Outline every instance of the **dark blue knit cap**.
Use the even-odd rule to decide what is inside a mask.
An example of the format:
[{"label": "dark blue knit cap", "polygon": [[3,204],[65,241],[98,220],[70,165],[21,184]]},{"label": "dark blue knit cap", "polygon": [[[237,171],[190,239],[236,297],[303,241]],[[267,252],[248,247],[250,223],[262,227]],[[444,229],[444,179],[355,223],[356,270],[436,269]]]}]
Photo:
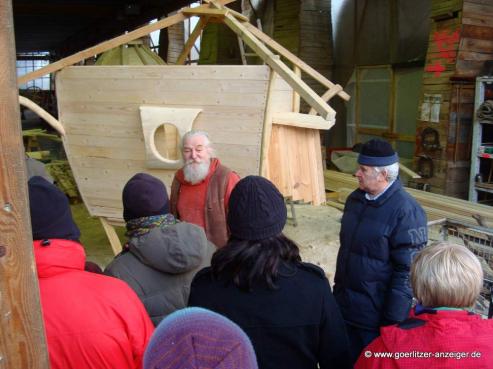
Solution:
[{"label": "dark blue knit cap", "polygon": [[28,186],[30,205],[31,222],[33,238],[34,240],[53,239],[65,239],[78,241],[80,237],[80,232],[73,220],[68,200],[65,194],[54,185],[42,177],[38,176],[34,176],[28,182]]},{"label": "dark blue knit cap", "polygon": [[358,157],[358,163],[362,165],[382,167],[380,166],[387,166],[398,162],[398,157],[397,153],[393,150],[392,146],[386,141],[378,139],[372,139],[364,144]]},{"label": "dark blue knit cap", "polygon": [[151,175],[144,173],[138,173],[131,178],[126,184],[123,190],[122,197],[123,205],[124,209],[123,216],[126,222],[133,219],[157,215],[163,215],[169,213],[169,203],[167,191],[163,182],[159,179]]},{"label": "dark blue knit cap", "polygon": [[238,182],[231,194],[229,201],[229,208],[227,220],[228,225],[231,235],[237,238],[245,240],[260,240],[275,236],[281,233],[286,222],[287,216],[287,212],[283,197],[273,183],[263,177],[257,176],[247,176]]}]

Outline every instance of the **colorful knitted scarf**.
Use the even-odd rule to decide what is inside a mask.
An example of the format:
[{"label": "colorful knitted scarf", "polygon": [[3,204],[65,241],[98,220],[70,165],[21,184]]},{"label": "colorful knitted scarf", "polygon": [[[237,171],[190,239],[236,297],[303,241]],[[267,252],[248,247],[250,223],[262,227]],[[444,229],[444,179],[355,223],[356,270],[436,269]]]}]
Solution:
[{"label": "colorful knitted scarf", "polygon": [[172,225],[176,224],[178,222],[172,214],[169,213],[164,215],[157,215],[145,217],[138,218],[130,220],[126,223],[126,236],[130,238],[144,235],[154,228]]}]

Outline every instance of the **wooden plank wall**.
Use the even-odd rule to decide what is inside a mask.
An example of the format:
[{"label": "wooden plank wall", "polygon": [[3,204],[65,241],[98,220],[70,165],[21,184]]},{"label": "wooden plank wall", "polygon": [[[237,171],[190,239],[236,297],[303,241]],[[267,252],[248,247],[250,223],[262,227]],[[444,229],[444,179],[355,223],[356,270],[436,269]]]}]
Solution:
[{"label": "wooden plank wall", "polygon": [[[322,153],[320,141],[320,131],[316,130],[273,124],[268,156],[269,163],[267,176],[279,189],[284,196],[296,201],[299,200],[317,205],[325,202],[325,191],[323,175]],[[271,109],[273,113],[291,111],[292,107],[291,102],[292,90],[286,82],[278,77],[275,81],[274,95]]]},{"label": "wooden plank wall", "polygon": [[[300,35],[299,57],[308,64],[330,80],[333,63],[333,54],[331,18],[331,2],[319,0],[302,0],[300,6],[299,18],[300,26],[299,37]],[[303,75],[304,81],[315,91],[321,96],[327,89],[313,79]],[[301,112],[308,112],[309,108],[307,105],[302,103],[301,108]]]},{"label": "wooden plank wall", "polygon": [[[486,0],[433,0],[432,5],[432,22],[422,90],[421,105],[425,94],[441,94],[440,118],[438,123],[419,120],[417,124],[416,163],[421,155],[425,155],[433,159],[434,167],[434,177],[422,181],[431,185],[432,192],[463,198],[467,196],[474,95],[474,78],[479,74],[484,61],[493,59],[493,2]],[[421,133],[427,126],[436,129],[440,137],[440,150],[428,150],[422,146]]]},{"label": "wooden plank wall", "polygon": [[456,67],[456,75],[475,78],[480,72],[485,60],[493,60],[493,1],[489,0],[464,0],[462,12],[462,24],[461,37]]},{"label": "wooden plank wall", "polygon": [[[122,214],[121,191],[127,180],[137,172],[147,172],[162,179],[169,188],[175,170],[147,170],[145,164],[145,150],[139,112],[139,105],[154,105],[170,107],[191,107],[204,109],[195,122],[194,128],[208,131],[218,156],[224,164],[236,171],[242,176],[259,173],[259,159],[269,70],[267,66],[195,66],[96,67],[68,67],[57,75],[57,94],[61,121],[67,132],[64,144],[68,158],[82,196],[91,215],[120,219]],[[289,96],[287,104],[291,104],[291,93],[285,90],[284,96]],[[282,92],[277,105],[282,107]]]}]

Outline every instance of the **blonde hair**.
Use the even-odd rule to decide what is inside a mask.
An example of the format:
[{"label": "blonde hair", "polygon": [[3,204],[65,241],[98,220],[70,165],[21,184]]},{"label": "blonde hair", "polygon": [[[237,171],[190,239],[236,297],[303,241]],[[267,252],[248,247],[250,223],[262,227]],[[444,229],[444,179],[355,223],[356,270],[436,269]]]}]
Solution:
[{"label": "blonde hair", "polygon": [[472,306],[479,294],[482,287],[483,275],[481,264],[476,256],[464,246],[446,242],[439,242],[431,245],[422,250],[416,257],[411,267],[411,282],[415,296],[424,307],[448,307],[463,308]]}]

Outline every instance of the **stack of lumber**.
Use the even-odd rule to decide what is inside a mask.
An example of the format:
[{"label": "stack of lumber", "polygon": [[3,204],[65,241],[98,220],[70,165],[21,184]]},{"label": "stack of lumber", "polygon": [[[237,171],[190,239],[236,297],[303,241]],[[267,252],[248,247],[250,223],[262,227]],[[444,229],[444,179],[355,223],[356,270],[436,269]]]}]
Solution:
[{"label": "stack of lumber", "polygon": [[[434,220],[444,218],[460,223],[477,225],[475,218],[480,217],[486,227],[493,227],[493,209],[492,207],[433,193],[423,191],[409,188],[405,188],[407,192],[413,196],[421,205],[426,212],[429,220]],[[358,187],[357,179],[352,175],[330,170],[324,172],[326,190],[337,192],[339,193],[338,200],[339,203],[344,202],[350,192]],[[328,205],[332,204],[329,200]]]},{"label": "stack of lumber", "polygon": [[80,199],[80,195],[71,169],[68,161],[62,160],[57,160],[45,165],[46,169],[57,185],[69,198],[73,202],[78,202]]},{"label": "stack of lumber", "polygon": [[61,141],[60,137],[55,134],[52,134],[48,133],[45,129],[35,128],[37,129],[23,130],[22,133],[23,138],[41,137],[46,138],[47,138],[54,141],[61,142]]}]

